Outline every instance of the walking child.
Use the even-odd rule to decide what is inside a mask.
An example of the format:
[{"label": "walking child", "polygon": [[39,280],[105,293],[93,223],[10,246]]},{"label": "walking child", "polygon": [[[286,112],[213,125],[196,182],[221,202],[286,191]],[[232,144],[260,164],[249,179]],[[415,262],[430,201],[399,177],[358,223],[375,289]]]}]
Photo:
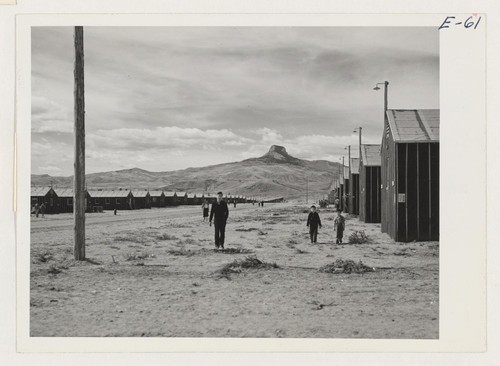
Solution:
[{"label": "walking child", "polygon": [[311,243],[316,243],[317,241],[318,227],[321,228],[322,226],[321,221],[319,215],[316,211],[315,205],[311,206],[311,211],[308,216],[307,224],[307,228],[308,226],[310,230],[310,235]]},{"label": "walking child", "polygon": [[334,202],[335,208],[337,211],[340,210],[340,202],[338,198],[336,198]]},{"label": "walking child", "polygon": [[207,200],[204,200],[204,201],[201,207],[202,207],[203,217],[203,218],[204,223],[207,219],[208,221],[209,211],[209,204]]},{"label": "walking child", "polygon": [[337,212],[337,216],[334,221],[334,229],[337,233],[336,240],[337,245],[342,243],[343,234],[345,227],[345,218],[341,215],[341,211],[339,209]]}]

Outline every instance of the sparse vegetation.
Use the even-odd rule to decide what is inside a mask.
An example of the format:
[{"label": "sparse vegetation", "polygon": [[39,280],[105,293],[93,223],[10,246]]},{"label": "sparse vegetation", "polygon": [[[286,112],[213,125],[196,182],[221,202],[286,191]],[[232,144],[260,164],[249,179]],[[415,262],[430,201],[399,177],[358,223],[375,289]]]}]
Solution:
[{"label": "sparse vegetation", "polygon": [[348,240],[349,244],[359,244],[368,243],[370,242],[370,238],[368,237],[364,231],[355,231],[349,235]]},{"label": "sparse vegetation", "polygon": [[220,275],[221,277],[225,277],[229,279],[230,274],[241,273],[245,269],[263,269],[280,268],[276,263],[267,263],[260,260],[255,256],[249,256],[244,259],[240,260],[235,260],[232,262],[225,265],[220,269],[216,273]]},{"label": "sparse vegetation", "polygon": [[176,256],[192,256],[196,254],[194,251],[184,249],[176,249],[168,250],[168,254],[170,254]]},{"label": "sparse vegetation", "polygon": [[159,240],[164,240],[162,241],[171,240],[175,240],[179,239],[175,236],[165,233],[164,233],[156,236],[156,239]]},{"label": "sparse vegetation", "polygon": [[259,229],[257,228],[252,227],[248,228],[236,228],[235,231],[246,232],[254,231],[258,231]]},{"label": "sparse vegetation", "polygon": [[348,274],[355,273],[360,273],[373,272],[375,268],[364,265],[361,261],[357,262],[350,260],[337,259],[335,262],[326,265],[319,268],[319,272],[328,273],[344,273]]},{"label": "sparse vegetation", "polygon": [[408,248],[404,248],[402,249],[398,252],[394,252],[393,254],[397,256],[411,256],[411,253],[406,249]]},{"label": "sparse vegetation", "polygon": [[135,235],[129,234],[131,235],[123,236],[118,236],[114,238],[114,241],[117,242],[130,242],[142,244],[146,242],[146,240],[143,236]]},{"label": "sparse vegetation", "polygon": [[253,253],[253,251],[248,249],[242,248],[228,248],[224,249],[215,251],[218,253],[227,254],[248,254]]},{"label": "sparse vegetation", "polygon": [[34,256],[35,261],[39,262],[40,263],[44,263],[50,261],[52,258],[53,260],[53,254],[47,251],[41,253],[39,253]]},{"label": "sparse vegetation", "polygon": [[195,244],[196,242],[195,240],[191,238],[189,238],[185,239],[179,240],[177,244],[180,245],[188,245]]},{"label": "sparse vegetation", "polygon": [[148,258],[152,258],[156,256],[153,254],[146,253],[142,253],[136,254],[128,253],[124,255],[126,261],[142,260]]},{"label": "sparse vegetation", "polygon": [[266,225],[273,225],[278,224],[278,222],[274,220],[270,221],[267,221],[262,224]]},{"label": "sparse vegetation", "polygon": [[54,265],[50,265],[47,271],[50,274],[58,274],[62,272],[62,269]]}]

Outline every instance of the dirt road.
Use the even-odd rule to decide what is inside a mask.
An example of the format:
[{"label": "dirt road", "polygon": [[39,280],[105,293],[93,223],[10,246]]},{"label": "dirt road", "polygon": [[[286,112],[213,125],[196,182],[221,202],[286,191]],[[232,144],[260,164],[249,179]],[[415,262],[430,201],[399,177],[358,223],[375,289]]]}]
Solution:
[{"label": "dirt road", "polygon": [[[196,215],[202,216],[201,209],[197,206],[177,206],[179,207],[157,208],[128,211],[129,210],[118,211],[117,216],[111,211],[106,211],[102,213],[90,213],[86,215],[86,225],[107,224],[126,221],[148,221],[154,219],[164,219],[186,217],[196,217]],[[31,232],[46,231],[55,228],[62,228],[69,229],[73,228],[73,216],[70,212],[65,214],[51,215],[46,215],[43,219],[41,216],[37,218],[34,216],[31,217]],[[250,208],[250,205],[240,205],[235,209],[239,211]]]},{"label": "dirt road", "polygon": [[[213,251],[213,229],[202,221],[199,207],[185,207],[122,212],[116,217],[112,213],[94,214],[87,216],[87,255],[91,262],[75,262],[72,258],[72,215],[47,217],[44,221],[32,218],[31,241],[31,336],[118,336],[219,337],[437,338],[439,333],[438,322],[439,244],[435,242],[415,243],[395,243],[386,235],[380,233],[380,225],[363,223],[348,217],[345,238],[356,230],[362,230],[372,239],[368,244],[334,245],[333,210],[320,210],[323,227],[319,233],[318,244],[310,244],[306,227],[307,207],[289,204],[268,205],[263,208],[246,204],[230,209],[226,247],[241,253]],[[339,259],[361,261],[375,271],[364,273],[322,273],[318,269]],[[237,259],[241,261],[252,255],[271,265],[238,270],[222,276],[221,268]]]}]

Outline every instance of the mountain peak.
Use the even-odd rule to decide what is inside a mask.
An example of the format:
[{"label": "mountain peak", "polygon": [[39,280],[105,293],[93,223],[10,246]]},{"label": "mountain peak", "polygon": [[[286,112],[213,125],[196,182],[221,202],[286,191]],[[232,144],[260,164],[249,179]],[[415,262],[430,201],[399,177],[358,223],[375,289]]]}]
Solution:
[{"label": "mountain peak", "polygon": [[287,152],[285,146],[276,145],[272,145],[267,153],[261,157],[256,159],[268,163],[285,163],[299,165],[303,163],[301,160],[291,156]]},{"label": "mountain peak", "polygon": [[287,152],[285,147],[277,145],[272,145],[269,150],[262,158],[269,158],[276,161],[286,161],[292,158]]},{"label": "mountain peak", "polygon": [[286,151],[286,148],[283,146],[276,145],[272,145],[270,148],[268,153],[278,153],[284,155],[288,155]]}]

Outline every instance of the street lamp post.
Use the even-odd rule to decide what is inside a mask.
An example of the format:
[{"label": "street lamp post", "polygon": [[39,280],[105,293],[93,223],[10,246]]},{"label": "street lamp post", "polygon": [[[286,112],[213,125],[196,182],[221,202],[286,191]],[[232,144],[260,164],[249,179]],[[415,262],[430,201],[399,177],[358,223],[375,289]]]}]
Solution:
[{"label": "street lamp post", "polygon": [[387,81],[382,82],[384,83],[377,83],[373,89],[376,90],[380,90],[380,87],[377,85],[384,85],[384,121],[385,119],[386,112],[388,108],[388,88],[389,82]]},{"label": "street lamp post", "polygon": [[359,158],[361,162],[361,153],[362,137],[362,128],[361,126],[356,128],[355,128],[353,132],[359,132]]},{"label": "street lamp post", "polygon": [[348,167],[349,175],[348,179],[350,178],[351,170],[351,166],[350,162],[351,158],[351,145],[349,145],[344,148],[344,149],[348,149]]},{"label": "street lamp post", "polygon": [[[345,171],[345,163],[344,158],[345,158],[343,155],[342,160],[342,177],[344,181],[345,179],[345,173],[344,175]],[[349,157],[350,155],[350,146],[348,147],[343,148],[345,149],[349,148]],[[349,162],[348,163],[349,165]]]},{"label": "street lamp post", "polygon": [[[351,181],[351,144],[344,148],[346,149],[347,147],[348,151],[348,177],[350,183]],[[344,210],[346,210],[349,206],[350,205],[348,201],[349,198],[351,194],[350,190],[350,188],[348,193],[344,193],[345,199],[345,205]],[[344,186],[344,192],[347,192],[347,187]]]}]

